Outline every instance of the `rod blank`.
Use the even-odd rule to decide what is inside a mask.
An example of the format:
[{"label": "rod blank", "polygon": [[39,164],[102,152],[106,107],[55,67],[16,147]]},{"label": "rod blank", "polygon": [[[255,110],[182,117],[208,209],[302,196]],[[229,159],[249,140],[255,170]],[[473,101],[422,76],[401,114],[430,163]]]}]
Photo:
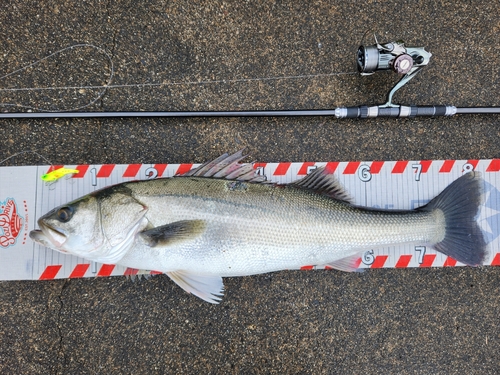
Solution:
[{"label": "rod blank", "polygon": [[460,107],[462,108],[457,108],[457,114],[500,114],[500,107]]},{"label": "rod blank", "polygon": [[[297,110],[243,111],[166,111],[144,112],[140,111],[120,112],[12,112],[0,113],[0,119],[45,119],[68,118],[113,118],[168,117],[172,118],[191,117],[277,117],[320,116],[335,116],[338,118],[347,118],[400,117],[427,116],[440,116],[445,115],[449,116],[452,114],[446,113],[441,113],[440,108],[446,108],[446,106],[428,106],[396,107],[388,109],[376,106],[369,107],[363,106],[358,107],[338,108],[334,110]],[[500,107],[461,107],[456,109],[456,114],[500,114]],[[403,116],[399,108],[414,108],[414,113]],[[365,108],[372,109],[377,109],[374,114],[362,115]],[[349,111],[349,115],[338,115],[344,111]]]},{"label": "rod blank", "polygon": [[280,111],[275,111],[188,111],[144,112],[140,111],[134,112],[43,112],[7,113],[0,113],[0,119],[33,119],[66,118],[120,118],[143,117],[235,117],[274,117],[297,116],[330,116],[335,115],[335,110],[288,110]]}]

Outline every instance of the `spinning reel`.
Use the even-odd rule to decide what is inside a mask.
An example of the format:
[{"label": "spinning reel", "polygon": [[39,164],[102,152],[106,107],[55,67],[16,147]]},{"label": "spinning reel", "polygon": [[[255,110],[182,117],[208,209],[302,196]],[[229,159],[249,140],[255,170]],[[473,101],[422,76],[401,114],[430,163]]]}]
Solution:
[{"label": "spinning reel", "polygon": [[382,107],[396,107],[392,103],[392,98],[395,92],[409,81],[424,67],[429,63],[432,54],[428,52],[422,47],[406,47],[402,41],[379,44],[375,36],[375,44],[368,46],[360,46],[357,51],[357,64],[358,72],[362,75],[370,75],[378,71],[384,71],[391,70],[398,74],[403,75],[401,79],[390,91],[387,96],[387,101]]}]

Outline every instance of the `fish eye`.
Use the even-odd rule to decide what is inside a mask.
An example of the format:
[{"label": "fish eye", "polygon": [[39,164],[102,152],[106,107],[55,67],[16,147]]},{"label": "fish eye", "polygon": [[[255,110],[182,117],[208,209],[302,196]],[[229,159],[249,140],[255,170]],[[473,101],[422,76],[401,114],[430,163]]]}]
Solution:
[{"label": "fish eye", "polygon": [[69,221],[70,220],[72,216],[74,211],[73,208],[68,206],[69,207],[64,207],[60,208],[57,212],[57,218],[59,221],[64,223]]}]

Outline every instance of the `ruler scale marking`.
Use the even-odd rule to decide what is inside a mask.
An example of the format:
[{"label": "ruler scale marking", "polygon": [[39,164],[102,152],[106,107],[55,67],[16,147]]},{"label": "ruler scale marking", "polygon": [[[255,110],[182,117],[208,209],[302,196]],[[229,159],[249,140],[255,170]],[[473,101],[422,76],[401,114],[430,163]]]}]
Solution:
[{"label": "ruler scale marking", "polygon": [[[50,186],[42,182],[40,176],[49,170],[49,166],[0,167],[0,179],[11,182],[0,186],[0,203],[9,198],[14,199],[21,216],[28,219],[28,226],[24,226],[14,246],[0,249],[0,280],[10,280],[91,277],[97,274],[105,276],[123,275],[133,271],[121,266],[96,265],[78,257],[62,254],[32,243],[29,238],[23,243],[24,232],[35,228],[38,216],[57,206],[104,187],[126,181],[149,178],[153,167],[158,166],[157,175],[168,178],[194,165],[185,164],[74,165],[65,167],[83,169],[81,174],[68,178],[62,178]],[[314,167],[327,166],[341,182],[357,204],[383,208],[406,209],[423,204],[431,199],[470,168],[481,172],[486,186],[485,196],[486,200],[481,208],[479,220],[489,242],[490,255],[484,265],[500,265],[499,241],[500,223],[500,161],[496,160],[485,160],[360,161],[348,162],[259,163],[269,180],[281,183],[289,183],[303,176],[304,171],[310,172]],[[409,245],[376,249],[360,262],[360,268],[454,267],[462,264],[430,249],[426,249],[419,262],[419,253]],[[305,268],[322,269],[326,265],[304,265]]]}]

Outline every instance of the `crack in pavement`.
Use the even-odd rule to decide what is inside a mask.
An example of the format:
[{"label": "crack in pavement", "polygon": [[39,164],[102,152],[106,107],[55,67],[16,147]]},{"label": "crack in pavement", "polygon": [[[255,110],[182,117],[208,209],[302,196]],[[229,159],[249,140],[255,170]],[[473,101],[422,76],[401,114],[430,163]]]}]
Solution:
[{"label": "crack in pavement", "polygon": [[[112,60],[114,59],[115,55],[115,50],[117,42],[116,43],[118,31],[116,27],[115,23],[113,20],[111,9],[112,5],[112,1],[108,0],[106,4],[106,15],[108,23],[111,29],[110,35],[111,34],[112,35],[111,39],[110,58]],[[104,109],[104,97],[107,93],[107,90],[102,96],[99,101],[99,105],[100,109]],[[109,69],[112,69],[112,66],[110,66]],[[112,84],[112,82],[109,83]]]},{"label": "crack in pavement", "polygon": [[59,308],[57,312],[56,319],[56,326],[59,338],[58,346],[57,357],[63,359],[58,361],[58,365],[56,369],[55,374],[64,373],[64,369],[66,364],[66,354],[64,350],[64,346],[63,343],[64,339],[63,330],[61,325],[61,321],[62,313],[64,307],[63,296],[64,291],[69,285],[70,279],[65,279],[58,294],[56,298],[59,303]]}]

